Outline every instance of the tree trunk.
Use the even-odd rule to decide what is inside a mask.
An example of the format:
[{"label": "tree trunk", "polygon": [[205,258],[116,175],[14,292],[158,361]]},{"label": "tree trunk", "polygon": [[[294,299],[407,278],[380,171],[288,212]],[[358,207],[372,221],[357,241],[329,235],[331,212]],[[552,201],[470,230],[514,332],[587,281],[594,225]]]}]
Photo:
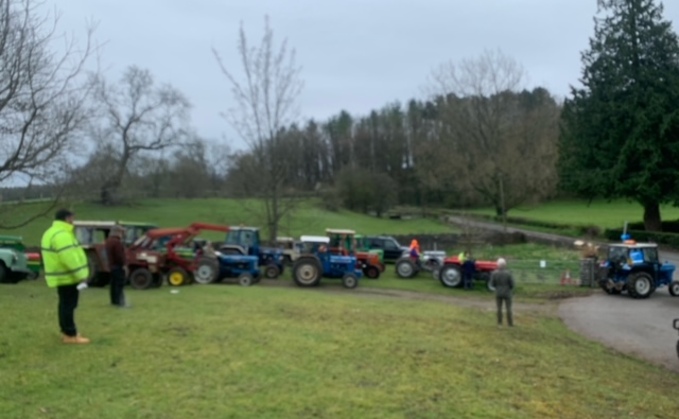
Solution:
[{"label": "tree trunk", "polygon": [[661,216],[660,211],[659,204],[656,200],[655,202],[648,202],[643,204],[644,208],[644,226],[646,231],[654,231],[658,232],[662,231]]}]

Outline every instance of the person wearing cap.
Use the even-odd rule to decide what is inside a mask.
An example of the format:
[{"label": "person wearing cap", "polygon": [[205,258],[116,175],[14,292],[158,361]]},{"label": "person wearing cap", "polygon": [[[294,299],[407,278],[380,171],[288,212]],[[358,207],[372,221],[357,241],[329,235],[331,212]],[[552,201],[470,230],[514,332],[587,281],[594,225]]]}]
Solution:
[{"label": "person wearing cap", "polygon": [[63,335],[62,342],[72,344],[86,344],[91,341],[78,333],[75,323],[74,315],[79,299],[79,292],[78,285],[85,282],[90,274],[87,256],[75,236],[73,222],[74,214],[66,209],[57,210],[52,226],[43,235],[41,241],[41,251],[44,268],[44,276],[48,287],[57,289],[58,299],[58,316],[60,328]]},{"label": "person wearing cap", "polygon": [[124,287],[126,276],[126,260],[125,249],[122,241],[124,232],[124,227],[116,225],[111,230],[108,237],[105,242],[105,249],[107,254],[110,271],[110,303],[115,306],[122,307],[126,307],[126,302],[124,296]]},{"label": "person wearing cap", "polygon": [[506,259],[500,258],[497,261],[497,269],[491,273],[490,285],[495,288],[497,311],[497,318],[498,326],[502,326],[502,305],[505,304],[507,315],[507,322],[510,327],[513,326],[512,305],[512,293],[515,285],[513,277],[511,273],[507,268]]}]

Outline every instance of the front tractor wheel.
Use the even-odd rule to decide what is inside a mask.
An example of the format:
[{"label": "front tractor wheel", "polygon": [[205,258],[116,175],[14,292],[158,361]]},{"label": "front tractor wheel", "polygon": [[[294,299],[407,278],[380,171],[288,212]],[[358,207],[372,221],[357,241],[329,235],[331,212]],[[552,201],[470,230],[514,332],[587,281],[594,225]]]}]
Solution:
[{"label": "front tractor wheel", "polygon": [[395,268],[397,275],[401,278],[409,279],[414,277],[417,273],[417,268],[414,262],[408,257],[404,257],[396,261]]},{"label": "front tractor wheel", "polygon": [[630,281],[628,291],[633,298],[638,299],[642,299],[647,298],[654,292],[653,280],[649,274],[644,272],[637,272],[639,273],[632,274],[629,281]]},{"label": "front tractor wheel", "polygon": [[250,286],[255,282],[252,274],[245,272],[246,273],[241,273],[238,278],[238,282],[241,286],[245,286],[246,287]]},{"label": "front tractor wheel", "polygon": [[266,266],[264,270],[264,276],[268,279],[277,279],[280,274],[280,269],[274,264],[273,263],[266,265]]},{"label": "front tractor wheel", "polygon": [[168,279],[168,284],[172,286],[182,286],[187,284],[191,281],[189,275],[187,271],[180,267],[174,267],[168,271],[167,277]]},{"label": "front tractor wheel", "polygon": [[358,285],[358,280],[357,276],[351,273],[348,273],[344,275],[342,279],[342,283],[345,288],[352,289],[356,288]]},{"label": "front tractor wheel", "polygon": [[669,286],[669,294],[675,297],[679,296],[679,281],[673,281]]},{"label": "front tractor wheel", "polygon": [[293,279],[298,286],[305,287],[310,287],[318,285],[321,279],[322,273],[322,269],[318,260],[310,257],[305,257],[297,260],[293,267]]},{"label": "front tractor wheel", "polygon": [[460,267],[456,265],[444,265],[440,271],[439,278],[441,283],[445,286],[451,288],[456,288],[461,286],[462,282],[462,277]]},{"label": "front tractor wheel", "polygon": [[373,265],[368,265],[370,266],[366,266],[363,270],[364,275],[368,278],[373,279],[378,279],[380,275],[380,271],[378,267]]}]

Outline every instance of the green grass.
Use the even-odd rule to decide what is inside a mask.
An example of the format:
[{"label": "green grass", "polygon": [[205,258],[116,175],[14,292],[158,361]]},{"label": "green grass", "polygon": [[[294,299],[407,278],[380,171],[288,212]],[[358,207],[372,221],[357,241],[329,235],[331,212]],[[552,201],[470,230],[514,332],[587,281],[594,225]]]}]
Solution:
[{"label": "green grass", "polygon": [[3,418],[161,418],[212,417],[295,418],[436,418],[447,417],[522,418],[674,417],[679,376],[632,358],[618,355],[567,330],[557,319],[516,313],[516,329],[496,329],[492,313],[445,304],[388,298],[354,298],[351,293],[322,291],[341,287],[327,284],[316,290],[259,286],[247,288],[225,285],[183,287],[174,295],[166,288],[138,292],[127,290],[134,307],[129,310],[117,310],[107,306],[107,290],[91,289],[83,293],[77,319],[81,332],[94,340],[90,346],[75,347],[61,345],[56,328],[56,293],[37,281],[2,287],[3,331],[0,340],[1,411]]},{"label": "green grass", "polygon": [[[194,200],[144,200],[133,206],[107,207],[86,203],[75,204],[71,207],[76,213],[76,218],[83,220],[119,220],[155,223],[162,227],[181,227],[193,222],[206,222],[233,225],[244,224],[263,228],[263,233],[266,237],[265,221],[257,201],[221,199],[198,199]],[[280,226],[279,235],[325,234],[325,228],[349,228],[363,234],[403,234],[450,233],[455,232],[454,228],[429,219],[395,220],[374,217],[344,210],[332,212],[321,209],[317,202],[312,200],[304,200],[291,216],[283,219]],[[38,244],[41,235],[51,222],[51,214],[17,230],[1,231],[1,233],[22,235],[27,244]],[[34,211],[47,204],[28,204],[25,206],[13,207],[11,213],[5,213],[6,219],[21,219],[22,212]]]},{"label": "green grass", "polygon": [[[643,220],[643,208],[639,203],[620,200],[609,202],[602,200],[595,200],[590,204],[583,200],[557,200],[532,207],[522,207],[511,209],[508,214],[511,217],[518,217],[536,220],[568,224],[589,225],[594,225],[606,228],[622,228],[625,221],[634,222]],[[662,218],[666,220],[679,219],[679,208],[664,204],[661,208]],[[495,211],[489,207],[481,209],[468,210],[469,213],[477,213],[489,215],[495,215]]]}]

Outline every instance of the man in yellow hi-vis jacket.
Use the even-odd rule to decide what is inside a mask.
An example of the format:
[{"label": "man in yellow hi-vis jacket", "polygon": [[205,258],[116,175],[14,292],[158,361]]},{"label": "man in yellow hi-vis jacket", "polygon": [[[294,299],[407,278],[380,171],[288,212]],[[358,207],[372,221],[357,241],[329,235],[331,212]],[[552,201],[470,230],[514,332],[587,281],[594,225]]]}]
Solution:
[{"label": "man in yellow hi-vis jacket", "polygon": [[74,233],[73,219],[74,214],[68,210],[62,209],[56,212],[55,219],[51,227],[43,234],[41,244],[42,259],[44,266],[44,274],[48,287],[57,289],[59,301],[58,306],[58,316],[64,343],[84,344],[89,343],[89,339],[83,337],[78,334],[74,319],[74,312],[78,305],[79,293],[78,285],[85,282],[89,275],[88,260]]}]

